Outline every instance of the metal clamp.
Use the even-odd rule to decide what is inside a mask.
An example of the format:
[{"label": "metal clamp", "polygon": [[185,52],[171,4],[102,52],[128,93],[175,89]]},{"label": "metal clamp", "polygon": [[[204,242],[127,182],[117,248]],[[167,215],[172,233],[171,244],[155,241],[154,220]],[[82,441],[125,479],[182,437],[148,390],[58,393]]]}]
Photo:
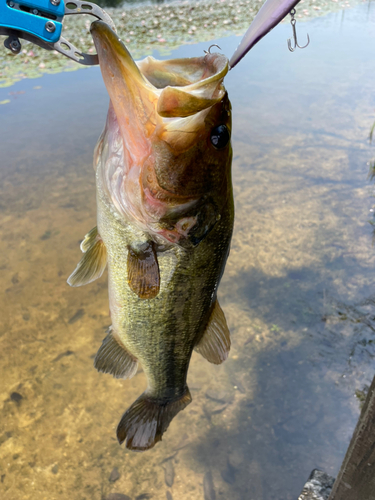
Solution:
[{"label": "metal clamp", "polygon": [[31,42],[47,50],[55,50],[69,58],[83,65],[98,65],[98,56],[84,53],[67,40],[61,36],[63,19],[65,15],[72,15],[87,14],[105,22],[115,31],[114,23],[108,14],[96,4],[79,0],[72,0],[65,4],[63,0],[0,0],[0,35],[8,36],[3,45],[17,55],[21,49],[20,38]]}]

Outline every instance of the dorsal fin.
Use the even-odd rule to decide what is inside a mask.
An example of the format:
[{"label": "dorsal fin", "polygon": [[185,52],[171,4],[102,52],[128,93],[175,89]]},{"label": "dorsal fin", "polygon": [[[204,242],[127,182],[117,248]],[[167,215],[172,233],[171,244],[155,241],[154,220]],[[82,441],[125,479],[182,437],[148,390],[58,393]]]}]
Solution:
[{"label": "dorsal fin", "polygon": [[131,379],[134,376],[137,370],[138,363],[137,359],[130,353],[128,351],[116,333],[112,331],[111,326],[109,331],[97,353],[94,362],[95,368],[100,372],[112,374],[115,378]]},{"label": "dorsal fin", "polygon": [[218,300],[216,300],[208,325],[201,340],[199,342],[195,347],[195,351],[199,353],[210,362],[214,364],[220,364],[227,359],[229,352],[231,343],[230,338],[230,334],[224,313],[219,304]]},{"label": "dorsal fin", "polygon": [[130,246],[128,247],[127,272],[129,286],[133,292],[137,294],[142,299],[152,299],[158,295],[160,288],[160,279],[159,268],[156,253],[153,242],[146,242],[141,249],[136,250]]},{"label": "dorsal fin", "polygon": [[69,277],[67,281],[70,286],[75,287],[81,286],[89,283],[97,279],[103,274],[107,261],[107,254],[105,246],[97,231],[96,226],[87,234],[81,244],[81,249],[84,253],[75,270]]}]

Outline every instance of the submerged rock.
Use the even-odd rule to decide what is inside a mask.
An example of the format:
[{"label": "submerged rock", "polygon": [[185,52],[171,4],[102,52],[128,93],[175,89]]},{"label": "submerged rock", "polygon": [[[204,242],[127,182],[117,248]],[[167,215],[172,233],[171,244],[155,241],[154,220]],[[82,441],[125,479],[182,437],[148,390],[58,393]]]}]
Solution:
[{"label": "submerged rock", "polygon": [[117,467],[114,467],[109,477],[109,481],[111,482],[115,482],[120,478],[120,474]]},{"label": "submerged rock", "polygon": [[173,464],[171,460],[170,460],[166,462],[166,463],[164,471],[165,473],[165,482],[168,487],[170,487],[173,485],[174,481],[175,473]]},{"label": "submerged rock", "polygon": [[10,399],[18,404],[20,403],[23,398],[23,396],[17,392],[12,392],[10,396]]},{"label": "submerged rock", "polygon": [[132,499],[128,496],[124,494],[120,493],[109,493],[105,498],[105,500],[130,500]]},{"label": "submerged rock", "polygon": [[314,469],[311,474],[300,495],[297,500],[327,500],[331,492],[335,479],[322,471]]},{"label": "submerged rock", "polygon": [[204,495],[204,500],[216,500],[216,494],[215,490],[211,471],[207,471],[204,477],[203,483]]}]

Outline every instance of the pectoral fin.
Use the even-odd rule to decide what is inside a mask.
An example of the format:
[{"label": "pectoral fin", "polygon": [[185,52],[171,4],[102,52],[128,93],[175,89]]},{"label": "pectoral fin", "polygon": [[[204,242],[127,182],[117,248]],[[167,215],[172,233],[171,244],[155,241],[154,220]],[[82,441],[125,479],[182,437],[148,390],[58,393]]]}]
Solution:
[{"label": "pectoral fin", "polygon": [[105,246],[97,231],[96,226],[87,234],[81,244],[81,249],[84,254],[73,273],[69,277],[67,281],[70,286],[75,287],[81,286],[89,283],[97,279],[103,274],[107,261],[107,254]]},{"label": "pectoral fin", "polygon": [[147,242],[142,249],[138,249],[136,250],[129,246],[127,265],[128,284],[132,291],[137,294],[140,299],[152,299],[158,295],[160,288],[160,277],[157,256],[152,242]]},{"label": "pectoral fin", "polygon": [[115,378],[120,378],[129,379],[133,377],[137,371],[138,361],[132,354],[128,352],[118,336],[110,329],[108,335],[104,338],[103,342],[96,355],[94,362],[95,368],[100,372],[112,374]]},{"label": "pectoral fin", "polygon": [[216,300],[207,328],[202,338],[195,347],[195,351],[199,353],[210,362],[214,364],[220,364],[227,359],[229,352],[231,343],[230,339],[230,335],[225,316],[217,300]]},{"label": "pectoral fin", "polygon": [[87,233],[84,238],[80,245],[80,250],[84,253],[92,247],[95,243],[98,237],[98,233],[97,226],[95,226],[92,230]]}]

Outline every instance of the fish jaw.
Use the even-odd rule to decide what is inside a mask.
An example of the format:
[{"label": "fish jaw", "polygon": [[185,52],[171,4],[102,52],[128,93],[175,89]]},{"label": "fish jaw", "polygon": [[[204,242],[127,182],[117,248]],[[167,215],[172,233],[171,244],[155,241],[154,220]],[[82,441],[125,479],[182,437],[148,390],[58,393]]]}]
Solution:
[{"label": "fish jaw", "polygon": [[126,47],[108,25],[100,21],[91,24],[91,31],[98,53],[103,79],[110,97],[121,133],[132,163],[141,163],[150,153],[150,143],[149,138],[155,127],[155,107],[158,98],[156,90],[142,75]]},{"label": "fish jaw", "polygon": [[[92,24],[91,30],[98,53],[101,70],[111,101],[105,130],[96,149],[95,163],[101,166],[101,180],[118,213],[158,242],[178,245],[184,247],[195,246],[199,240],[193,233],[202,233],[199,224],[212,228],[224,204],[225,182],[229,176],[231,152],[230,141],[218,152],[211,143],[211,130],[218,125],[225,125],[230,137],[231,121],[230,105],[222,81],[228,70],[228,62],[225,56],[218,54],[211,54],[198,58],[158,61],[149,57],[138,63],[134,62],[128,50],[115,33],[104,22],[98,21]],[[212,207],[207,211],[206,199]],[[204,220],[208,213],[209,221]]]}]

